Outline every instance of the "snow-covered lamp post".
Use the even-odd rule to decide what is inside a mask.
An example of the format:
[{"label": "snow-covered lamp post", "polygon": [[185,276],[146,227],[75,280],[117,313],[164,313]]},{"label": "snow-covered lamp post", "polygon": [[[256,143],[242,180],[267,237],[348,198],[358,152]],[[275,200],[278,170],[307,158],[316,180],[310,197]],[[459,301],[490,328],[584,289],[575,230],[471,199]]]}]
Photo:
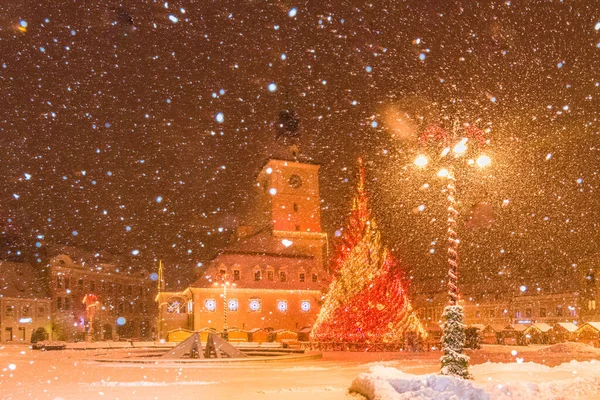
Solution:
[{"label": "snow-covered lamp post", "polygon": [[[448,244],[447,256],[448,262],[448,274],[447,281],[449,301],[442,315],[444,319],[442,343],[444,354],[441,358],[442,368],[440,373],[467,379],[471,377],[468,368],[469,357],[463,353],[465,337],[463,318],[463,308],[458,303],[458,249],[460,241],[457,232],[457,220],[459,213],[457,209],[456,194],[456,179],[455,164],[468,149],[467,143],[470,138],[480,143],[484,143],[482,131],[468,125],[463,130],[464,138],[457,140],[458,130],[455,124],[451,134],[438,126],[429,126],[420,137],[420,142],[424,144],[431,139],[441,141],[444,147],[440,157],[447,160],[448,167],[440,170],[437,175],[447,179],[448,218],[447,222]],[[476,164],[482,168],[492,164],[489,156],[483,154],[478,157],[476,161],[470,160],[468,164]],[[414,162],[416,166],[423,168],[428,164],[429,160],[425,155],[419,155]]]},{"label": "snow-covered lamp post", "polygon": [[235,283],[232,283],[232,276],[229,274],[219,274],[217,277],[217,282],[214,283],[215,286],[220,286],[223,288],[223,292],[222,296],[223,298],[224,312],[223,316],[224,318],[223,331],[222,335],[223,339],[228,340],[228,324],[227,320],[228,314],[228,308],[227,291],[228,287],[236,287]]}]

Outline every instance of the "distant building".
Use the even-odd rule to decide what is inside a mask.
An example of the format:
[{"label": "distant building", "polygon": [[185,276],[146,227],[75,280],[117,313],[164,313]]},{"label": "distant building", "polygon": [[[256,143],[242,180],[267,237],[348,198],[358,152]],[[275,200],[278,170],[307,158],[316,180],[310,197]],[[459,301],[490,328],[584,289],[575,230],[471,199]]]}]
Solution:
[{"label": "distant building", "polygon": [[49,335],[51,331],[51,300],[46,287],[40,283],[39,275],[31,264],[0,261],[0,342],[29,342],[33,331],[43,327]]},{"label": "distant building", "polygon": [[328,281],[326,268],[327,256],[327,235],[321,231],[318,174],[319,166],[290,159],[270,159],[263,167],[256,179],[256,205],[246,224],[239,227],[230,244],[209,263],[201,276],[182,292],[168,292],[161,290],[157,297],[159,312],[159,334],[163,338],[169,330],[181,328],[195,330],[210,328],[221,331],[225,328],[251,329],[262,328],[297,330],[314,322],[319,312],[324,288]]},{"label": "distant building", "polygon": [[53,250],[53,254],[49,260],[49,290],[52,303],[53,329],[53,338],[61,340],[110,340],[125,338],[150,339],[155,333],[156,313],[154,303],[156,292],[156,282],[152,281],[149,272],[124,265],[117,260],[104,257],[97,253],[91,254],[72,247],[62,247]]}]

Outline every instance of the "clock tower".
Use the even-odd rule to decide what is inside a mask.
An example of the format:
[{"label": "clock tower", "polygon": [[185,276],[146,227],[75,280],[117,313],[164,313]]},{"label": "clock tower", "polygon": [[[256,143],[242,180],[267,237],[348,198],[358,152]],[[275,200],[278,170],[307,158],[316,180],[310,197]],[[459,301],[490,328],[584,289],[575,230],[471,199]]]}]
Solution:
[{"label": "clock tower", "polygon": [[320,208],[320,200],[318,180],[319,165],[287,160],[270,159],[263,167],[257,178],[257,185],[259,189],[260,203],[265,213],[270,216],[270,223],[275,231],[317,233],[321,233]]}]

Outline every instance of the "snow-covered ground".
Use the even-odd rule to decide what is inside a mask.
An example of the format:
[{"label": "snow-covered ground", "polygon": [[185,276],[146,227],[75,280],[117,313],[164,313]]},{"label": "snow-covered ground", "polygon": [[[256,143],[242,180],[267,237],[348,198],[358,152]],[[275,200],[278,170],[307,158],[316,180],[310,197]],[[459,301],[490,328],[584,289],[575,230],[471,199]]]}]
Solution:
[{"label": "snow-covered ground", "polygon": [[[515,357],[516,362],[506,363],[488,362],[472,366],[470,370],[474,379],[470,381],[434,374],[417,375],[404,372],[399,368],[377,365],[371,366],[369,372],[360,374],[352,383],[350,390],[364,395],[371,400],[440,399],[448,400],[461,399],[467,400],[506,399],[531,399],[548,400],[571,399],[598,399],[600,395],[600,362],[595,360],[587,361],[578,361],[572,360],[553,367],[532,362],[525,362],[523,357],[519,357],[519,352],[513,349],[511,355]],[[600,351],[589,346],[573,343],[568,343],[539,349],[538,354],[559,354],[576,356],[582,354],[599,356]]]},{"label": "snow-covered ground", "polygon": [[[438,371],[440,353],[325,353],[322,359],[299,361],[291,363],[268,363],[236,365],[219,364],[207,366],[168,364],[155,365],[143,364],[96,363],[94,358],[122,357],[141,350],[101,350],[89,351],[73,350],[40,352],[18,345],[0,345],[0,399],[184,399],[197,398],[215,400],[247,400],[251,399],[304,400],[362,399],[360,395],[347,392],[351,385],[357,390],[359,377],[365,378],[369,372],[397,376],[401,370],[404,378],[412,381],[425,379],[428,374],[434,374]],[[473,390],[479,388],[496,393],[507,393],[494,387],[508,384],[513,395],[523,388],[520,382],[532,382],[548,394],[552,387],[571,390],[569,398],[576,398],[582,386],[594,387],[599,391],[600,362],[585,362],[600,355],[594,348],[569,346],[550,350],[539,347],[514,348],[519,352],[511,355],[513,348],[504,346],[486,346],[483,350],[471,353],[475,378]],[[444,380],[435,377],[429,379],[443,385]],[[579,359],[580,363],[563,363],[573,358]],[[512,363],[498,365],[499,361]],[[527,384],[525,388],[536,388]]]}]

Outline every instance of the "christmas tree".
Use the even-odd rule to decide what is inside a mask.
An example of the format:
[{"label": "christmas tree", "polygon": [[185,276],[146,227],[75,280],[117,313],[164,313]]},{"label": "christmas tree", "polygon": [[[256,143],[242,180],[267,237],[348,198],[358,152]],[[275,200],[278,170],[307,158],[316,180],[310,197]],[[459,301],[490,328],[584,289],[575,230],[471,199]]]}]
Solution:
[{"label": "christmas tree", "polygon": [[425,338],[426,333],[419,320],[413,311],[406,293],[403,272],[389,251],[381,243],[381,238],[368,204],[368,195],[365,189],[365,170],[359,158],[359,179],[348,223],[336,250],[331,269],[334,276],[317,320],[311,334],[313,340],[362,343],[385,342],[402,342],[405,332],[413,332]]},{"label": "christmas tree", "polygon": [[465,379],[472,379],[468,369],[469,357],[463,353],[465,338],[465,334],[464,325],[462,320],[463,316],[463,311],[461,306],[457,305],[449,305],[444,310],[443,317],[445,320],[443,328],[442,347],[444,354],[441,358],[442,366],[441,374],[453,376]]}]

